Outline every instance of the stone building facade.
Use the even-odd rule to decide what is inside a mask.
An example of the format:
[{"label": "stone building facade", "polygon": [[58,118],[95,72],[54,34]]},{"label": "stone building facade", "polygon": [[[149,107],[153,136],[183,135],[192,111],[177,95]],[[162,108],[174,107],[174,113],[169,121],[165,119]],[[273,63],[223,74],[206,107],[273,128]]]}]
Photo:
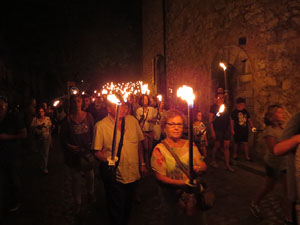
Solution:
[{"label": "stone building facade", "polygon": [[[179,86],[185,84],[191,86],[196,94],[196,106],[207,115],[209,106],[214,100],[214,94],[217,87],[224,87],[224,72],[219,66],[220,61],[225,62],[228,66],[227,76],[230,95],[232,103],[236,97],[245,97],[247,101],[247,107],[252,115],[255,123],[262,127],[262,117],[267,105],[274,103],[281,103],[291,115],[300,109],[299,97],[300,75],[298,65],[300,58],[300,0],[143,0],[143,74],[144,80],[150,83],[154,91],[162,91],[160,85],[165,82],[168,97],[174,99],[174,94]],[[159,65],[161,58],[165,60],[165,68]]]}]

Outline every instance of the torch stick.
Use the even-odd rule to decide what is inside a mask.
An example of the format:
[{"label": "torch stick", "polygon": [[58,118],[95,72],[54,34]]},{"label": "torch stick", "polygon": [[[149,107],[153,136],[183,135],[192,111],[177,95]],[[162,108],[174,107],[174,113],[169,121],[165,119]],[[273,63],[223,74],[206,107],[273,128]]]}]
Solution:
[{"label": "torch stick", "polygon": [[118,125],[119,117],[120,107],[117,103],[116,105],[116,111],[115,120],[114,129],[113,136],[112,145],[112,149],[111,160],[113,161],[115,160],[116,150],[115,152],[116,142],[116,138]]},{"label": "torch stick", "polygon": [[228,93],[228,88],[227,79],[227,75],[226,71],[227,67],[226,67],[225,63],[220,62],[219,65],[219,66],[223,68],[224,72],[224,76],[225,90],[224,89],[225,93]]},{"label": "torch stick", "polygon": [[120,102],[118,98],[114,95],[110,94],[112,95],[108,95],[107,99],[111,102],[115,104],[116,104],[116,108],[115,121],[113,134],[112,147],[112,152],[111,157],[109,157],[107,158],[109,167],[110,166],[115,166],[116,157],[116,153],[115,149],[116,145],[116,140],[118,124],[120,109]]},{"label": "torch stick", "polygon": [[189,147],[189,162],[190,180],[190,184],[193,184],[194,175],[193,162],[193,109],[192,105],[188,105],[188,129]]},{"label": "torch stick", "polygon": [[192,114],[193,110],[193,104],[195,97],[195,96],[193,93],[193,89],[184,85],[185,86],[181,87],[177,90],[177,96],[180,97],[187,102],[188,106],[188,128],[189,148],[189,171],[190,175],[189,180],[190,184],[194,184],[194,178],[193,159],[193,118]]},{"label": "torch stick", "polygon": [[227,75],[226,70],[224,70],[224,74],[225,84],[225,90],[223,91],[228,92],[228,88],[227,79]]}]

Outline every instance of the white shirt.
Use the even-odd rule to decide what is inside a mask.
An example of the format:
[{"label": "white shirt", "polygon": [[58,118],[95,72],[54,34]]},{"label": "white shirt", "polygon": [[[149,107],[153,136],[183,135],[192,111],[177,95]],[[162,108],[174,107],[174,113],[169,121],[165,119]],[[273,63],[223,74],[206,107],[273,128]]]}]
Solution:
[{"label": "white shirt", "polygon": [[154,123],[152,122],[148,122],[148,121],[153,119],[153,118],[157,117],[157,110],[154,108],[149,106],[148,105],[147,110],[143,110],[143,107],[138,108],[136,112],[136,116],[139,121],[144,113],[144,124],[142,128],[143,131],[152,131],[153,129]]},{"label": "white shirt", "polygon": [[[125,118],[125,126],[123,146],[121,151],[121,155],[120,162],[117,169],[116,177],[117,181],[124,184],[133,182],[140,179],[139,164],[139,160],[138,145],[140,140],[141,142],[144,138],[143,134],[137,120],[131,115],[127,115]],[[110,115],[109,115],[102,120],[96,123],[94,129],[94,136],[92,145],[92,149],[102,151],[105,156],[110,158],[111,154],[114,126],[114,121]],[[116,151],[119,144],[121,132],[118,129],[116,139]]]}]

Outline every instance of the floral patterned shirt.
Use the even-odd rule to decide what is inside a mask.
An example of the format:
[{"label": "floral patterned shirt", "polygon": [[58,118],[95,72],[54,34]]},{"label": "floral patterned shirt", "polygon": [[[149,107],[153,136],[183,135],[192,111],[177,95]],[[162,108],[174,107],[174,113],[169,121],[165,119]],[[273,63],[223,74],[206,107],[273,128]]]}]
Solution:
[{"label": "floral patterned shirt", "polygon": [[[167,149],[164,144],[160,143],[161,144],[156,145],[153,151],[151,159],[151,163],[152,169],[160,174],[176,180],[183,180],[187,179],[186,175],[182,172],[180,168],[177,164],[174,158],[171,154]],[[178,157],[181,161],[186,169],[188,169],[189,159],[189,141],[185,140],[183,147],[177,148],[170,147],[171,151],[175,151],[174,152]],[[193,150],[194,166],[195,166],[199,165],[203,158],[199,152],[195,144],[194,143]]]}]

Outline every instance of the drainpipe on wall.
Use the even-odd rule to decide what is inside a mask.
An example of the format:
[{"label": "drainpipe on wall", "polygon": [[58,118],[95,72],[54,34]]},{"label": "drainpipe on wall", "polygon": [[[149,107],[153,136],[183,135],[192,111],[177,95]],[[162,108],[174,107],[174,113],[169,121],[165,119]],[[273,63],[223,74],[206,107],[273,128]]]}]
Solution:
[{"label": "drainpipe on wall", "polygon": [[163,91],[165,93],[163,93],[166,99],[167,97],[167,75],[166,70],[167,72],[166,63],[166,43],[167,45],[166,40],[166,1],[168,0],[162,0],[162,8],[163,24],[163,52],[164,58],[163,56],[164,64],[164,75],[165,79],[164,80],[164,84],[163,86],[165,87]]}]

